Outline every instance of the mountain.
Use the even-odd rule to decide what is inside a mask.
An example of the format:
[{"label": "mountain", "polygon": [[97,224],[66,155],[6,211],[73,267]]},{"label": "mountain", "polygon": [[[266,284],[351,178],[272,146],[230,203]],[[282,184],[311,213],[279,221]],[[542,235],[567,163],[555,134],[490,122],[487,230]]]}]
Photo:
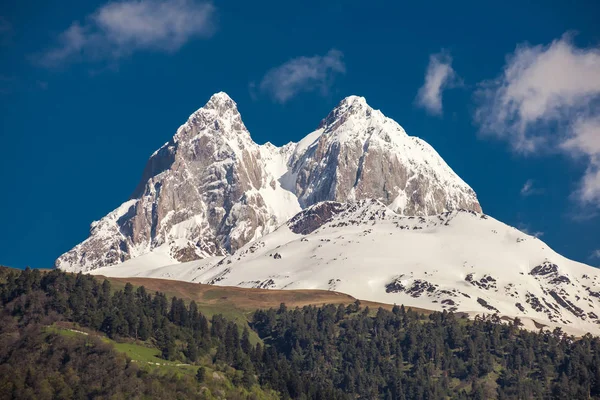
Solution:
[{"label": "mountain", "polygon": [[408,136],[401,126],[378,111],[371,108],[362,97],[350,96],[342,101],[321,123],[318,129],[298,143],[288,164],[290,168],[284,179],[293,183],[287,187],[297,195],[300,205],[304,208],[321,201],[352,201],[372,198],[377,199],[406,215],[430,215],[460,208],[482,211],[474,191],[456,175],[432,147],[419,138]]},{"label": "mountain", "polygon": [[461,311],[476,314],[497,314],[526,321],[530,328],[563,326],[570,333],[600,332],[600,270],[569,260],[555,252],[539,239],[523,233],[487,215],[469,210],[456,210],[430,216],[409,216],[397,214],[378,200],[364,200],[353,203],[321,202],[304,210],[274,231],[246,245],[231,255],[181,264],[151,268],[143,259],[130,261],[122,265],[100,269],[93,272],[111,276],[139,276],[175,279],[228,286],[270,289],[325,289],[349,294],[357,298],[389,304],[403,304],[431,310]]},{"label": "mountain", "polygon": [[427,143],[409,135],[396,123],[355,95],[345,99],[321,121],[317,129],[298,142],[281,146],[255,144],[243,123],[235,103],[225,93],[217,93],[180,128],[172,139],[151,156],[142,178],[132,198],[92,226],[90,237],[57,260],[56,267],[69,271],[89,271],[107,276],[168,278],[199,283],[267,289],[321,289],[342,292],[361,299],[390,304],[396,303],[433,310],[452,310],[475,314],[489,313],[524,319],[530,328],[562,326],[574,333],[600,332],[600,275],[597,269],[564,258],[542,242],[483,213],[474,191],[462,181]]},{"label": "mountain", "polygon": [[200,109],[191,115],[171,139],[150,157],[141,180],[131,198],[99,221],[92,223],[89,238],[58,258],[54,266],[69,271],[88,271],[150,254],[157,264],[169,264],[231,254],[246,244],[270,232],[303,209],[322,201],[352,201],[375,198],[404,215],[431,215],[459,208],[482,211],[474,191],[456,175],[437,153],[421,139],[409,136],[397,123],[370,107],[362,97],[351,96],[343,100],[320,124],[317,129],[298,142],[279,147],[270,144],[258,145],[252,139],[242,120],[235,102],[225,93],[217,93]]}]

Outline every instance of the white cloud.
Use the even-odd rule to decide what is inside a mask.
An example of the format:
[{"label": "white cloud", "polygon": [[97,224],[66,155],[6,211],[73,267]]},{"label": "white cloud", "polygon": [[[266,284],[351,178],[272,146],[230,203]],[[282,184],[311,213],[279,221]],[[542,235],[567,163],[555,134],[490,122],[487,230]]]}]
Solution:
[{"label": "white cloud", "polygon": [[513,54],[508,57],[502,75],[491,81],[483,82],[474,96],[479,103],[474,119],[479,125],[482,134],[507,140],[517,152],[524,154],[539,152],[558,152],[583,159],[587,164],[587,170],[574,196],[583,205],[600,207],[600,48],[577,48],[568,34],[546,46],[519,45]]},{"label": "white cloud", "polygon": [[441,53],[430,55],[429,64],[425,76],[425,83],[419,90],[416,99],[417,104],[425,109],[430,113],[434,115],[442,115],[442,93],[445,88],[451,87],[457,83],[457,76],[452,67],[452,59],[446,52]]},{"label": "white cloud", "polygon": [[518,229],[524,233],[533,237],[538,238],[542,237],[544,234],[544,232],[540,231],[535,231],[530,229],[527,225],[521,223],[519,224],[518,225]]},{"label": "white cloud", "polygon": [[281,65],[268,71],[263,78],[259,86],[260,90],[268,94],[280,103],[284,103],[300,92],[306,92],[318,90],[323,94],[327,93],[331,87],[336,76],[345,73],[346,69],[343,60],[343,52],[333,49],[322,56],[316,55],[312,57],[300,57],[292,59]]},{"label": "white cloud", "polygon": [[521,196],[526,197],[528,197],[534,195],[543,193],[543,191],[541,188],[537,188],[533,179],[528,179],[524,184],[520,192]]},{"label": "white cloud", "polygon": [[588,160],[588,166],[576,192],[574,193],[575,197],[585,204],[595,204],[600,206],[600,109],[597,115],[589,115],[576,119],[572,126],[570,136],[560,143],[560,148],[564,151],[576,157],[581,156]]},{"label": "white cloud", "polygon": [[192,0],[127,0],[105,4],[87,17],[85,23],[75,22],[59,36],[57,45],[40,55],[40,63],[45,66],[53,67],[75,60],[87,60],[96,61],[109,59],[114,60],[127,56],[138,50],[148,50],[172,52],[177,50],[193,37],[210,37],[214,31],[215,23],[215,8],[210,2],[199,3]]},{"label": "white cloud", "polygon": [[600,259],[600,249],[597,249],[593,251],[589,258],[592,259]]},{"label": "white cloud", "polygon": [[530,179],[526,181],[520,192],[522,196],[526,196],[530,195],[533,185],[533,181]]}]

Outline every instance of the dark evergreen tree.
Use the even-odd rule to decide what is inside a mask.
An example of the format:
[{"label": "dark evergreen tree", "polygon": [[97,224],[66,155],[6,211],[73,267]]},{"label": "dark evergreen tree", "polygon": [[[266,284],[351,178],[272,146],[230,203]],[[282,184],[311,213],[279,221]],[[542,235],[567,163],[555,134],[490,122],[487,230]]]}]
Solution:
[{"label": "dark evergreen tree", "polygon": [[196,380],[200,383],[204,382],[204,381],[206,377],[206,371],[205,367],[199,367],[196,374]]}]

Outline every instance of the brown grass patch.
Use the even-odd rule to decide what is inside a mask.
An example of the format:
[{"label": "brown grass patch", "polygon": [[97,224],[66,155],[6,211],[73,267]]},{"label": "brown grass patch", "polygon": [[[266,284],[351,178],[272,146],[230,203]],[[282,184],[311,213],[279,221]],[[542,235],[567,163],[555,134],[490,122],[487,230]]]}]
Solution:
[{"label": "brown grass patch", "polygon": [[[128,282],[135,286],[143,286],[149,291],[153,292],[157,291],[165,293],[168,297],[175,296],[188,301],[194,300],[197,304],[210,305],[222,307],[231,306],[240,310],[249,311],[260,309],[276,308],[282,303],[291,308],[309,305],[320,306],[327,304],[353,304],[357,299],[349,295],[339,292],[320,290],[287,290],[265,289],[254,289],[225,286],[207,285],[181,281],[150,278],[113,278],[97,276],[98,279],[108,279],[115,287],[120,288]],[[381,307],[391,310],[393,304],[388,304],[361,300],[361,305],[373,309]],[[416,311],[428,314],[432,311],[418,308],[408,307]]]}]

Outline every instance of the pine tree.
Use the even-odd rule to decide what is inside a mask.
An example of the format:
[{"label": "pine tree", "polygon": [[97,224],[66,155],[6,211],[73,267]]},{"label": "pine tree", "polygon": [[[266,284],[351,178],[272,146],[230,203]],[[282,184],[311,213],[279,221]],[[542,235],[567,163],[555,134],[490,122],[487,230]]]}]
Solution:
[{"label": "pine tree", "polygon": [[241,340],[241,347],[242,351],[246,354],[250,354],[252,349],[252,346],[249,337],[250,337],[250,333],[249,332],[248,327],[244,327]]},{"label": "pine tree", "polygon": [[186,356],[189,360],[189,361],[193,363],[197,360],[198,356],[198,351],[197,346],[193,341],[189,341],[185,352]]},{"label": "pine tree", "polygon": [[205,367],[201,366],[202,367],[199,367],[196,374],[196,378],[197,382],[202,383],[205,381],[206,376],[206,372]]}]

